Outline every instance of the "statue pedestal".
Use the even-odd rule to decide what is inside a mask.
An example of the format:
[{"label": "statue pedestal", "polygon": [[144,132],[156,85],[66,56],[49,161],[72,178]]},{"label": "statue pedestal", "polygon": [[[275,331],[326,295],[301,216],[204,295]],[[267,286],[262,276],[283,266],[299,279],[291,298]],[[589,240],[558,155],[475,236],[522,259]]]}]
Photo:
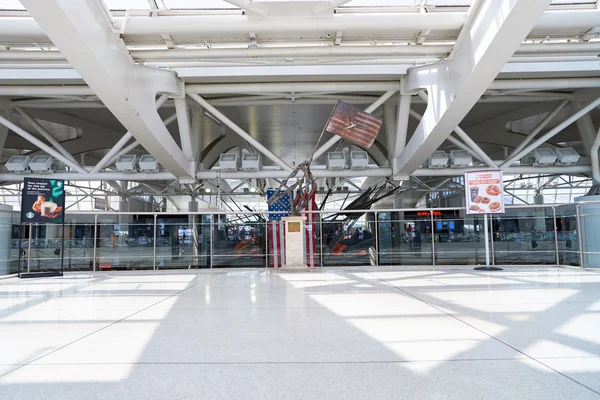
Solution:
[{"label": "statue pedestal", "polygon": [[281,267],[288,269],[306,268],[305,247],[305,228],[304,228],[306,217],[300,216],[290,216],[288,217],[283,217],[282,220],[285,224],[285,264]]}]

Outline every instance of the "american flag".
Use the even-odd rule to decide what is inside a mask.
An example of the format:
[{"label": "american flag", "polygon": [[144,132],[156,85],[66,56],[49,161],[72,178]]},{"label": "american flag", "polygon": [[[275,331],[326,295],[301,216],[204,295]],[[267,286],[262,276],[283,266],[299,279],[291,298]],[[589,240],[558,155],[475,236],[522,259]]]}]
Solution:
[{"label": "american flag", "polygon": [[[318,214],[305,212],[301,212],[300,215],[306,217],[305,228],[305,262],[308,267],[318,267],[317,256],[317,239],[315,222]],[[316,193],[313,193],[312,199],[309,200],[305,211],[314,211],[318,210],[316,202]],[[305,192],[304,195],[306,199],[309,194]]]},{"label": "american flag", "polygon": [[[268,211],[273,212],[282,212],[269,214],[269,227],[268,231],[269,253],[271,257],[270,265],[274,268],[280,268],[285,262],[285,242],[284,227],[285,223],[280,218],[288,216],[291,208],[290,199],[290,195],[288,194],[268,207]],[[267,189],[267,202],[276,192],[276,190],[272,189]]]},{"label": "american flag", "polygon": [[[285,262],[285,223],[280,219],[289,215],[290,208],[290,197],[289,194],[269,206],[268,210],[272,212],[282,212],[275,214],[269,214],[269,240],[271,260],[270,265],[274,268],[280,268]],[[310,267],[317,267],[317,239],[315,223],[318,214],[303,212],[299,214],[306,217],[305,230],[305,264]],[[317,211],[316,198],[315,194],[309,202],[306,211]],[[267,201],[277,192],[274,190],[267,190]],[[304,197],[308,197],[308,193],[304,193]]]},{"label": "american flag", "polygon": [[364,147],[370,148],[374,142],[380,130],[383,121],[367,112],[362,111],[351,105],[342,101],[338,101],[326,125],[326,131],[340,136],[346,140]]}]

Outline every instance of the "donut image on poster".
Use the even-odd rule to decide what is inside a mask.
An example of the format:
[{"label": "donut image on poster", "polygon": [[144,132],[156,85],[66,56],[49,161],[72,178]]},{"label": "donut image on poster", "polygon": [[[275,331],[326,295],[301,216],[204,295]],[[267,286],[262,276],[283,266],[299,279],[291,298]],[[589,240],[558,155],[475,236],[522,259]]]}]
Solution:
[{"label": "donut image on poster", "polygon": [[467,172],[465,175],[465,187],[469,187],[466,191],[466,205],[468,214],[504,213],[503,198],[503,193],[502,184],[503,180],[501,171],[480,171],[478,172]]},{"label": "donut image on poster", "polygon": [[501,193],[499,186],[495,185],[488,185],[486,189],[486,193],[490,196],[499,196]]},{"label": "donut image on poster", "polygon": [[494,212],[500,210],[501,206],[502,205],[498,202],[494,202],[489,205],[489,207],[490,211]]}]

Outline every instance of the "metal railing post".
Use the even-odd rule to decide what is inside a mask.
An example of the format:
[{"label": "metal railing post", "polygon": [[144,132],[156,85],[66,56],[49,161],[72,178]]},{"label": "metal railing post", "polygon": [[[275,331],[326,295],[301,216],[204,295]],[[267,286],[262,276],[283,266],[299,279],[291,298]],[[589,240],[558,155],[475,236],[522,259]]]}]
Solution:
[{"label": "metal railing post", "polygon": [[582,238],[583,227],[580,210],[581,206],[576,204],[577,233],[578,237],[579,251],[580,267],[582,268],[586,268],[586,263],[584,255],[583,243]]},{"label": "metal railing post", "polygon": [[323,220],[322,215],[320,212],[319,215],[320,235],[320,267],[324,267],[323,250]]},{"label": "metal railing post", "polygon": [[31,253],[31,249],[32,231],[33,225],[31,224],[29,224],[29,234],[28,245],[27,264],[27,272],[29,275],[30,271],[30,267]]},{"label": "metal railing post", "polygon": [[489,231],[490,236],[491,256],[491,265],[495,265],[495,248],[493,230],[493,223],[492,214],[486,214],[486,218],[489,217],[490,227],[490,233]]},{"label": "metal railing post", "polygon": [[435,236],[434,223],[434,219],[433,210],[430,210],[431,233],[431,238],[432,258],[432,266],[436,267],[435,252]]},{"label": "metal railing post", "polygon": [[269,261],[269,220],[270,214],[267,214],[267,217],[265,223],[265,230],[264,234],[265,240],[265,268],[268,269]]},{"label": "metal railing post", "polygon": [[97,245],[98,237],[97,239],[98,219],[98,214],[94,214],[94,228],[93,257],[93,261],[92,272],[96,272],[97,249]]},{"label": "metal railing post", "polygon": [[378,217],[378,213],[374,211],[375,234],[375,248],[376,252],[375,257],[375,266],[379,266],[379,234]]},{"label": "metal railing post", "polygon": [[153,239],[153,270],[156,270],[156,252],[157,248],[156,244],[157,240],[157,214],[154,214],[154,223],[153,230],[154,228]]},{"label": "metal railing post", "polygon": [[214,248],[213,243],[213,239],[214,219],[214,214],[210,214],[210,236],[209,234],[210,241],[210,258],[209,256],[210,269],[214,268],[213,267],[213,256],[214,258],[213,250]]},{"label": "metal railing post", "polygon": [[556,212],[555,207],[552,207],[553,215],[554,238],[555,247],[556,259],[556,266],[560,266],[559,254],[558,239],[558,233],[556,219]]}]

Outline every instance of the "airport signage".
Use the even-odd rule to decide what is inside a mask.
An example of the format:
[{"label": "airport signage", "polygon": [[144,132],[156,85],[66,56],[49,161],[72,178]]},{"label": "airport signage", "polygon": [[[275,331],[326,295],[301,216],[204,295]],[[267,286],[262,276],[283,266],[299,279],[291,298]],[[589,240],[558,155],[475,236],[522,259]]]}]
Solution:
[{"label": "airport signage", "polygon": [[47,223],[62,224],[64,220],[65,197],[64,184],[63,180],[46,179],[36,178],[25,178],[22,192],[21,213],[21,223]]},{"label": "airport signage", "polygon": [[503,176],[502,171],[487,171],[466,172],[465,177],[465,187],[467,214],[500,214],[505,213],[503,197]]},{"label": "airport signage", "polygon": [[417,216],[421,216],[428,217],[432,214],[434,215],[432,216],[442,216],[442,212],[440,211],[431,211],[433,212],[427,211],[418,211],[417,214]]}]

